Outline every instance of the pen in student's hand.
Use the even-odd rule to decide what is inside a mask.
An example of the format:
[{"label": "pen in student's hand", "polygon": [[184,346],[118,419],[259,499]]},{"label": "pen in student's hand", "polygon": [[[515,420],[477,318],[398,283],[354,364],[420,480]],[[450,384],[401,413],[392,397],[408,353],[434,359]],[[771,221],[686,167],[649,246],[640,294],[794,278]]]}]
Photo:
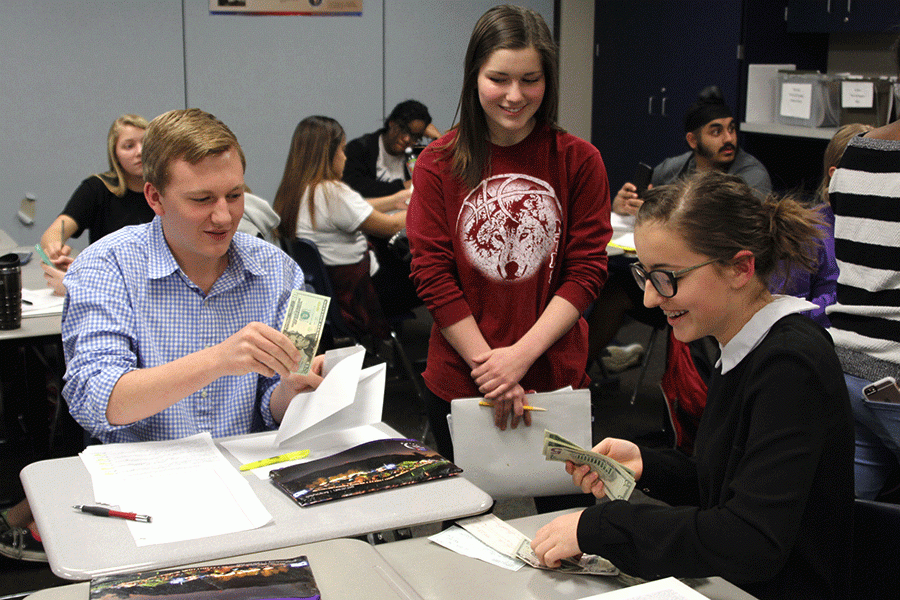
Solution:
[{"label": "pen in student's hand", "polygon": [[104,517],[112,517],[141,522],[151,522],[151,517],[147,515],[140,515],[135,513],[119,511],[103,507],[82,505],[76,505],[72,507],[81,512]]},{"label": "pen in student's hand", "polygon": [[[546,412],[548,409],[539,407],[534,406],[527,405],[523,406],[523,410],[541,412]],[[493,402],[485,401],[483,400],[479,402],[479,406],[493,407]]]}]

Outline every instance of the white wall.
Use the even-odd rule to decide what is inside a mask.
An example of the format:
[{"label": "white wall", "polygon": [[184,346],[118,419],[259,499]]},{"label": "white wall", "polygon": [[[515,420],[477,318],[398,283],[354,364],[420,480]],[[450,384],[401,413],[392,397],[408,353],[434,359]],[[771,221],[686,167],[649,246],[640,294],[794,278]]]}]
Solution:
[{"label": "white wall", "polygon": [[[122,113],[133,112],[149,117],[184,103],[182,57],[181,0],[147,0],[123,2],[115,0],[17,0],[0,2],[0,139],[0,227],[21,244],[33,244],[59,213],[79,182],[90,174],[107,170],[106,139],[110,123]],[[37,196],[36,224],[30,229],[21,225],[15,215],[26,192]]]},{"label": "white wall", "polygon": [[[340,120],[350,138],[377,129],[396,102],[412,97],[425,102],[440,130],[450,128],[458,100],[463,57],[474,22],[497,0],[364,0],[362,17],[245,16],[209,14],[208,0],[5,0],[0,3],[0,171],[0,226],[21,244],[33,244],[59,213],[82,178],[106,169],[105,140],[110,123],[123,112],[136,112],[149,119],[169,109],[197,106],[215,114],[234,130],[248,157],[247,183],[255,192],[271,201],[282,173],[291,134],[298,121],[311,114],[325,114]],[[36,224],[29,229],[14,217],[26,192],[37,196]],[[537,9],[553,28],[553,0],[519,0],[521,4]],[[86,235],[74,245],[84,247]]]},{"label": "white wall", "polygon": [[594,36],[594,0],[566,0],[561,3],[560,14],[560,100],[559,121],[561,126],[574,135],[590,141],[591,133]]}]

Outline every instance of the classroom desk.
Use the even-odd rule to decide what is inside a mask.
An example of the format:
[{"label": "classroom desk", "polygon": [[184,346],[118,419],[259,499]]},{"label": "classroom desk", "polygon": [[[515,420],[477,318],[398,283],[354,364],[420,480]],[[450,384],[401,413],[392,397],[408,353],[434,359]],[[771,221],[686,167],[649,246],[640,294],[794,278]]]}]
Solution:
[{"label": "classroom desk", "polygon": [[[221,564],[225,563],[288,558],[300,555],[307,555],[319,589],[323,597],[347,600],[422,600],[370,544],[356,539],[335,539],[277,550],[258,553],[227,560],[210,561],[202,564]],[[42,590],[29,596],[28,600],[87,600],[89,596],[89,581]]]},{"label": "classroom desk", "polygon": [[[301,508],[267,480],[262,480],[249,472],[246,476],[254,491],[273,518],[273,522],[258,529],[175,543],[137,547],[124,521],[116,519],[100,519],[74,512],[72,505],[91,503],[94,498],[89,474],[78,456],[32,463],[23,469],[20,475],[40,532],[51,568],[58,577],[82,581],[95,576],[181,565],[341,537],[358,535],[465,517],[486,512],[492,505],[492,498],[460,476],[358,496]],[[376,427],[390,437],[404,437],[381,422]],[[238,461],[223,448],[223,454],[237,467]]]},{"label": "classroom desk", "polygon": [[[575,600],[624,587],[614,578],[598,576],[572,575],[525,567],[514,572],[456,553],[422,537],[377,546],[378,551],[397,572],[422,598],[443,599],[468,598],[490,598],[494,600]],[[713,600],[756,600],[752,596],[721,578],[686,581],[698,591]],[[531,539],[540,527],[560,515],[570,511],[559,512],[508,520],[510,524]]]}]

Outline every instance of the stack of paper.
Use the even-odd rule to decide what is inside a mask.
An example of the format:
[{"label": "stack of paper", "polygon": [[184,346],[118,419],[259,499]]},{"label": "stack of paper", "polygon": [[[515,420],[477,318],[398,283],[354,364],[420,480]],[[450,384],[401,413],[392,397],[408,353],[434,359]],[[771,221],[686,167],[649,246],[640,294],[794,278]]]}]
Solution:
[{"label": "stack of paper", "polygon": [[129,522],[128,526],[138,546],[181,541],[253,529],[273,520],[246,481],[216,447],[209,432],[178,440],[89,446],[80,455],[91,477],[94,489],[95,502],[151,516],[152,523]]}]

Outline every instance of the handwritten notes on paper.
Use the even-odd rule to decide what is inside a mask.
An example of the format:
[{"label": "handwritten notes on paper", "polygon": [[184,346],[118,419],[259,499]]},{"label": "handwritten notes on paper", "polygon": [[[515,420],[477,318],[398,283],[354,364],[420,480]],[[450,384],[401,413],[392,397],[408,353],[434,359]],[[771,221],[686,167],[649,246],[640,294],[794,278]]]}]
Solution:
[{"label": "handwritten notes on paper", "polygon": [[264,525],[273,519],[253,492],[249,484],[217,449],[208,432],[178,440],[89,446],[79,455],[91,476],[96,502],[152,516],[152,523],[127,523],[137,546],[176,542],[253,529]]}]

